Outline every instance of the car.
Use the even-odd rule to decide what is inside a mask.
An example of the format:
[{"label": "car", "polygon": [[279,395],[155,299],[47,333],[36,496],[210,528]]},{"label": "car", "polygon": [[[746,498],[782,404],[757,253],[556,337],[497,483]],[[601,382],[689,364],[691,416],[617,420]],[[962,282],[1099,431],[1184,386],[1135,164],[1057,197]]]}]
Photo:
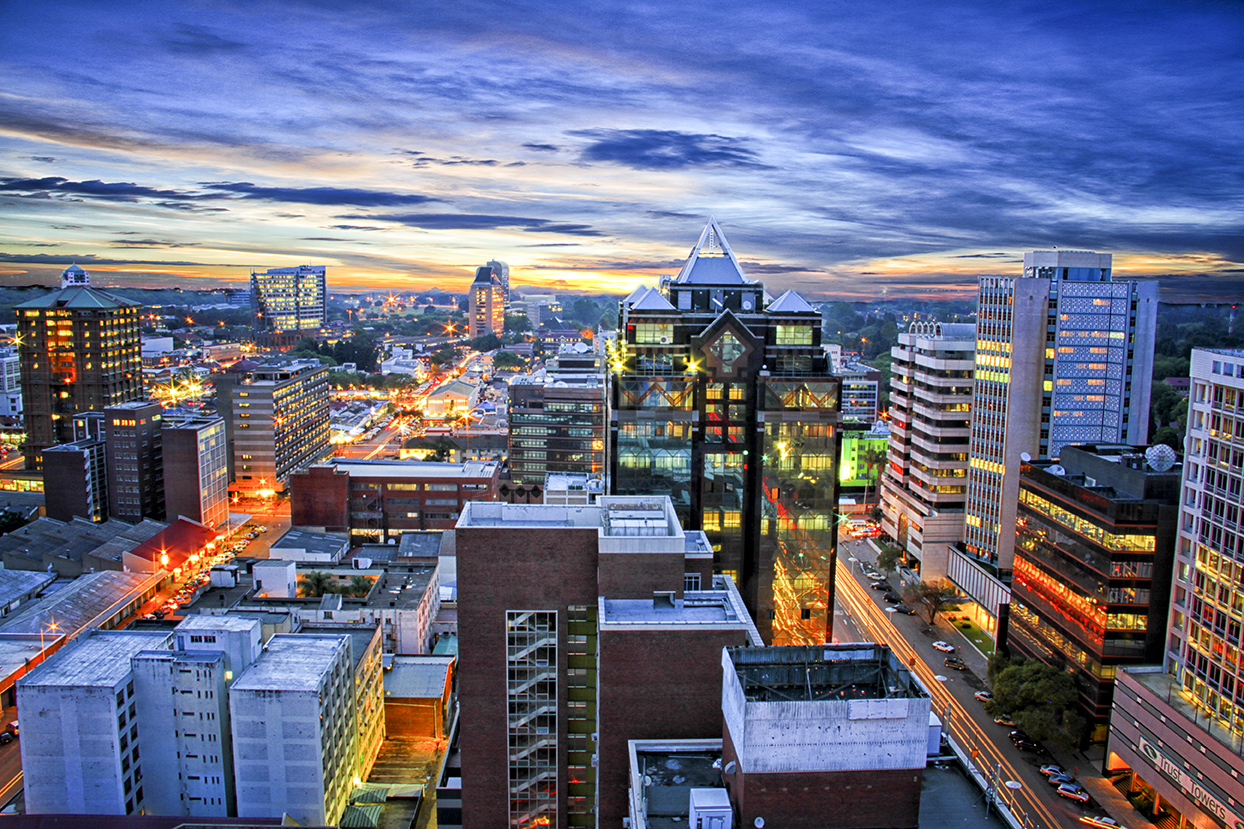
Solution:
[{"label": "car", "polygon": [[1066,773],[1050,775],[1047,779],[1047,782],[1054,786],[1066,784],[1075,783],[1076,779],[1074,775]]},{"label": "car", "polygon": [[1117,829],[1121,825],[1112,818],[1108,817],[1086,816],[1081,816],[1080,822],[1089,826],[1101,829]]},{"label": "car", "polygon": [[1058,764],[1047,764],[1040,767],[1039,772],[1047,777],[1064,774],[1064,770]]},{"label": "car", "polygon": [[955,646],[945,641],[938,640],[933,642],[932,645],[937,650],[947,653],[953,653],[957,650]]},{"label": "car", "polygon": [[883,590],[889,592],[893,592],[893,587],[887,581],[878,581],[870,584],[870,588],[874,590]]},{"label": "car", "polygon": [[7,744],[12,743],[14,739],[13,735],[6,732],[2,732],[4,733],[0,733],[0,744]]},{"label": "car", "polygon": [[902,597],[892,591],[887,591],[882,597],[887,603],[896,604],[902,602]]},{"label": "car", "polygon": [[1018,740],[1032,741],[1031,737],[1021,730],[1014,730],[1009,733],[1009,738],[1014,742]]},{"label": "car", "polygon": [[899,613],[902,613],[906,615],[915,615],[916,611],[908,605],[900,603],[894,606],[894,610]]},{"label": "car", "polygon": [[963,671],[967,670],[967,664],[961,659],[954,657],[948,657],[944,659],[944,666],[952,668],[959,671]]},{"label": "car", "polygon": [[1061,784],[1057,790],[1057,794],[1062,797],[1076,801],[1080,803],[1086,803],[1090,799],[1087,791],[1075,784]]},{"label": "car", "polygon": [[997,724],[1009,727],[1014,727],[1016,724],[1008,715],[1000,715],[995,717],[993,721]]},{"label": "car", "polygon": [[1016,740],[1014,743],[1015,747],[1021,751],[1035,753],[1039,753],[1043,750],[1039,743],[1029,740]]},{"label": "car", "polygon": [[992,691],[984,690],[974,692],[974,698],[981,702],[987,702],[992,701],[993,697]]}]

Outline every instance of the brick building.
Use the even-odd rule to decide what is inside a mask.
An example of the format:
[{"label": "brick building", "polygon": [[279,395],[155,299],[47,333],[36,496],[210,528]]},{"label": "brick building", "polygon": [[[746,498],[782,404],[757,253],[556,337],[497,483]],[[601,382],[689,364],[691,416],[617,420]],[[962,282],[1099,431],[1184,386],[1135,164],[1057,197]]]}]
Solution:
[{"label": "brick building", "polygon": [[326,532],[348,532],[356,543],[383,543],[405,532],[454,528],[466,502],[480,500],[491,501],[497,499],[500,465],[493,462],[442,463],[411,461],[339,461],[329,464],[318,464],[291,476],[291,513],[293,526],[322,528]]}]

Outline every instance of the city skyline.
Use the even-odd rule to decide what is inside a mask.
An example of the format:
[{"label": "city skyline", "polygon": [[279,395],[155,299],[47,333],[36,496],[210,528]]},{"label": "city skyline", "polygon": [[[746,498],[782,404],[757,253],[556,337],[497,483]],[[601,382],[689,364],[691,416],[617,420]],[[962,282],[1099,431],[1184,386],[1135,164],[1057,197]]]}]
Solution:
[{"label": "city skyline", "polygon": [[309,264],[328,267],[333,289],[466,290],[480,262],[504,259],[519,290],[625,292],[676,271],[686,255],[686,239],[714,215],[742,251],[747,275],[815,299],[973,298],[979,275],[1015,275],[1027,250],[1055,247],[1110,252],[1120,277],[1160,279],[1164,301],[1224,301],[1244,294],[1240,177],[1243,10],[1231,5],[991,4],[717,4],[653,8],[620,2],[576,10],[555,4],[459,4],[415,12],[381,2],[343,9],[290,1],[254,7],[34,2],[8,11],[0,61],[7,93],[0,97],[0,285],[49,284],[74,260],[106,287],[244,285],[250,270]]}]

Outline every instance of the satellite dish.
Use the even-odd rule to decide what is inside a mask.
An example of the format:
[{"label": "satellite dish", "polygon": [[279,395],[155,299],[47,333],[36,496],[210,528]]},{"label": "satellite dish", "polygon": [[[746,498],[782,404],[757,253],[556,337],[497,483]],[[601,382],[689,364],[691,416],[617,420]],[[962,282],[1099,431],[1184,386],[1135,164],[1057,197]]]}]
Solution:
[{"label": "satellite dish", "polygon": [[742,308],[749,311],[753,309],[753,302],[749,299],[745,299],[742,303]]},{"label": "satellite dish", "polygon": [[1047,468],[1047,472],[1054,475],[1062,476],[1066,475],[1066,471],[1064,467],[1058,464],[1053,464]]},{"label": "satellite dish", "polygon": [[1025,463],[1031,462],[1032,458],[1031,454],[1027,452],[1022,452],[1020,455],[1020,459]]},{"label": "satellite dish", "polygon": [[1177,458],[1175,451],[1169,446],[1165,444],[1156,444],[1146,449],[1145,455],[1148,465],[1156,472],[1167,472],[1175,465]]},{"label": "satellite dish", "polygon": [[723,770],[725,774],[734,774],[737,768],[737,764],[734,760],[727,762]]}]

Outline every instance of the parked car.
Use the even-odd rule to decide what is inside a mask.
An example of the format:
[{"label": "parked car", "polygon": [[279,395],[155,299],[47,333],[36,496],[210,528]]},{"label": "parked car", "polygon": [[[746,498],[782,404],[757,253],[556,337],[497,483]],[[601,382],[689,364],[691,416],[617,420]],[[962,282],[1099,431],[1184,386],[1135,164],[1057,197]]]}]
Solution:
[{"label": "parked car", "polygon": [[1024,732],[1020,730],[1014,730],[1009,733],[1009,737],[1013,743],[1018,740],[1025,740],[1030,741],[1033,739]]},{"label": "parked car", "polygon": [[1080,803],[1086,803],[1090,799],[1087,791],[1075,784],[1061,784],[1057,790],[1057,794],[1062,797],[1076,801]]},{"label": "parked car", "polygon": [[938,640],[933,642],[932,645],[937,650],[948,653],[953,653],[957,650],[955,646],[945,641]]},{"label": "parked car", "polygon": [[893,591],[889,591],[883,594],[883,599],[888,603],[894,604],[902,602],[902,597]]},{"label": "parked car", "polygon": [[1056,775],[1060,775],[1065,773],[1061,766],[1054,764],[1047,764],[1040,767],[1039,772],[1043,775],[1048,777]]},{"label": "parked car", "polygon": [[13,742],[14,738],[11,734],[5,732],[0,734],[0,744],[8,744]]},{"label": "parked car", "polygon": [[997,724],[1009,727],[1014,727],[1016,724],[1008,715],[1000,715],[995,717],[993,721]]},{"label": "parked car", "polygon": [[1014,743],[1015,747],[1021,751],[1036,753],[1042,752],[1042,747],[1034,741],[1028,740],[1016,740]]},{"label": "parked car", "polygon": [[870,584],[870,588],[874,590],[883,590],[889,592],[893,592],[893,587],[886,581],[877,581]]},{"label": "parked car", "polygon": [[1050,775],[1048,779],[1049,784],[1056,786],[1066,784],[1071,784],[1076,782],[1076,779],[1074,775],[1067,773],[1058,774]]},{"label": "parked car", "polygon": [[1080,822],[1089,826],[1099,829],[1117,829],[1121,825],[1116,821],[1109,817],[1084,816],[1080,818]]},{"label": "parked car", "polygon": [[974,693],[974,698],[981,702],[987,702],[993,700],[993,693],[987,690],[982,690]]},{"label": "parked car", "polygon": [[944,659],[944,665],[959,671],[965,671],[968,666],[963,660],[955,657],[948,657]]},{"label": "parked car", "polygon": [[894,606],[894,611],[908,615],[915,615],[916,611],[908,605],[900,603]]}]

